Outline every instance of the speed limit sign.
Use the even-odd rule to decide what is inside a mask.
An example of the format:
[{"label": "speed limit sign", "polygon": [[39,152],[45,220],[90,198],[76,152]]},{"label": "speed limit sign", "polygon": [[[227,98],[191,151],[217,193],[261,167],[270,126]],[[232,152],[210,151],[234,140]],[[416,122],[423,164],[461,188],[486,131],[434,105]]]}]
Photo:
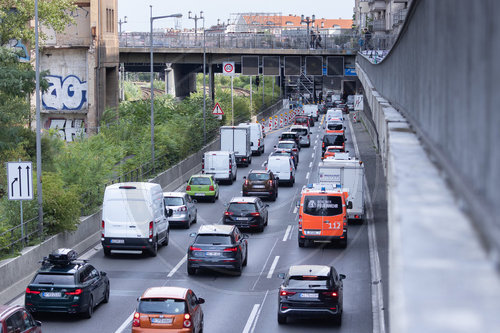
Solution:
[{"label": "speed limit sign", "polygon": [[235,74],[235,63],[233,62],[223,62],[223,74],[229,76],[231,76]]}]

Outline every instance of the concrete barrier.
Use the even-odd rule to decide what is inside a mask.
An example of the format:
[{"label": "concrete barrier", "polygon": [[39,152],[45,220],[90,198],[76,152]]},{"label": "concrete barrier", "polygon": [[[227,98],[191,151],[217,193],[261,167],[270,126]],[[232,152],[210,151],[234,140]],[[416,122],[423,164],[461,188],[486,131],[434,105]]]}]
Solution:
[{"label": "concrete barrier", "polygon": [[[76,231],[72,232],[65,232],[55,235],[38,245],[24,249],[21,255],[15,258],[4,260],[0,262],[0,304],[5,304],[22,293],[40,266],[39,261],[55,249],[60,248],[72,248],[81,253],[98,243],[100,240],[101,211],[90,216],[81,218],[80,223]],[[216,150],[220,150],[220,139],[218,138],[199,151],[170,168],[150,181],[160,184],[165,191],[171,191],[176,189],[181,185],[193,174],[201,171],[201,162],[204,151]]]}]

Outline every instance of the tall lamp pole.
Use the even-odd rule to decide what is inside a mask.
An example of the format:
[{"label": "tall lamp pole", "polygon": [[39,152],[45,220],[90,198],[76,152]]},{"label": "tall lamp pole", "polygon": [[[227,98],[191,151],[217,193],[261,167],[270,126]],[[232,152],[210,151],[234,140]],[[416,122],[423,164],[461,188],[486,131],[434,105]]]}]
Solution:
[{"label": "tall lamp pole", "polygon": [[41,144],[41,126],[40,103],[40,71],[39,48],[39,29],[38,6],[38,0],[35,0],[35,62],[36,60],[35,69],[35,74],[36,86],[35,90],[36,118],[36,158],[37,180],[37,190],[38,212],[38,230],[40,238],[43,239],[43,210],[42,187],[42,167]]},{"label": "tall lamp pole", "polygon": [[154,20],[173,17],[177,18],[181,18],[183,14],[175,14],[162,16],[158,16],[154,17],[152,14],[152,5],[150,5],[150,88],[151,90],[150,95],[151,99],[150,103],[151,111],[151,153],[153,173],[155,173],[155,160],[154,137],[154,92],[153,81],[154,77],[153,60],[153,24]]},{"label": "tall lamp pole", "polygon": [[205,23],[205,19],[203,16],[203,142],[205,146],[206,144],[206,38]]},{"label": "tall lamp pole", "polygon": [[188,14],[188,19],[193,19],[195,22],[195,45],[197,42],[197,21],[200,19],[204,19],[203,15],[203,11],[200,11],[200,16],[198,17],[196,13],[194,17],[191,16],[191,13],[193,12],[189,11]]},{"label": "tall lamp pole", "polygon": [[123,20],[121,19],[120,18],[118,22],[119,26],[119,35],[121,38],[122,32],[122,24],[128,23],[127,18],[127,16],[124,16]]},{"label": "tall lamp pole", "polygon": [[[124,67],[123,63],[120,63],[119,75],[120,93],[120,100],[124,100],[124,84],[125,76]],[[123,20],[121,19],[120,18],[118,22],[119,26],[119,42],[120,42],[122,34],[122,24],[128,23],[127,18],[127,16],[124,16]]]},{"label": "tall lamp pole", "polygon": [[315,21],[315,15],[313,14],[311,19],[308,15],[305,19],[303,14],[302,16],[301,14],[301,23],[306,23],[307,25],[307,30],[306,45],[306,49],[307,47],[307,42],[310,42],[309,29],[309,25],[314,23]]}]

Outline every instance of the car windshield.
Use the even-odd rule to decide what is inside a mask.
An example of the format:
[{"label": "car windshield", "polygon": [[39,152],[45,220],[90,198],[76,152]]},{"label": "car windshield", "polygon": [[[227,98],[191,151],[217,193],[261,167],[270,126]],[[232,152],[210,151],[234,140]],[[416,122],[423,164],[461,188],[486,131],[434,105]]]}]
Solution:
[{"label": "car windshield", "polygon": [[343,145],[344,141],[344,137],[342,135],[330,136],[328,135],[323,138],[323,142],[325,143],[325,146],[339,146]]},{"label": "car windshield", "polygon": [[325,276],[291,276],[288,280],[287,287],[292,288],[303,289],[316,288],[321,287],[319,288],[324,288],[328,286],[328,278]]},{"label": "car windshield", "polygon": [[273,152],[269,155],[272,156],[291,156],[291,152],[287,151],[275,151],[277,152]]},{"label": "car windshield", "polygon": [[190,181],[190,185],[211,185],[211,181],[210,178],[206,177],[192,177]]},{"label": "car windshield", "polygon": [[304,214],[316,216],[332,216],[339,215],[343,213],[342,204],[342,200],[340,196],[322,195],[316,195],[314,196],[307,196],[304,198],[303,209]]},{"label": "car windshield", "polygon": [[340,123],[339,124],[335,123],[329,123],[327,126],[328,130],[341,130],[343,129],[343,125]]},{"label": "car windshield", "polygon": [[201,234],[197,236],[195,243],[198,244],[207,244],[214,245],[212,244],[223,245],[230,245],[232,244],[230,235],[210,234]]},{"label": "car windshield", "polygon": [[248,180],[253,181],[265,181],[269,179],[269,174],[265,173],[250,173],[248,177]]},{"label": "car windshield", "polygon": [[75,283],[74,275],[70,274],[54,274],[40,273],[35,276],[35,277],[32,283],[35,284],[59,285],[74,285]]},{"label": "car windshield", "polygon": [[277,147],[279,148],[290,149],[294,148],[294,144],[292,143],[279,143]]},{"label": "car windshield", "polygon": [[137,311],[138,313],[151,314],[168,314],[172,315],[185,313],[186,306],[184,300],[167,298],[153,298],[149,299],[141,299],[138,306]]},{"label": "car windshield", "polygon": [[181,197],[166,197],[164,198],[165,206],[179,206],[184,205],[184,199]]},{"label": "car windshield", "polygon": [[254,203],[230,203],[228,208],[227,211],[232,213],[239,214],[251,212],[256,212],[256,208]]},{"label": "car windshield", "polygon": [[300,135],[304,136],[307,135],[307,129],[303,128],[305,129],[301,129],[298,128],[294,129],[291,130],[299,134]]}]

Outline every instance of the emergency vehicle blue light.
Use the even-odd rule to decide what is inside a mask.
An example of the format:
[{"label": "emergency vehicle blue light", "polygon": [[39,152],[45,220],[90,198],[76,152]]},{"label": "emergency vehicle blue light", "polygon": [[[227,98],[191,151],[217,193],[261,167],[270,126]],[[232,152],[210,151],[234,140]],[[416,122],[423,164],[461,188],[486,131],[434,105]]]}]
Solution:
[{"label": "emergency vehicle blue light", "polygon": [[341,188],[341,184],[336,184],[336,188]]},{"label": "emergency vehicle blue light", "polygon": [[307,184],[307,188],[313,188],[313,184]]},{"label": "emergency vehicle blue light", "polygon": [[326,189],[323,185],[323,187],[321,187],[321,191],[324,192],[326,191]]}]

